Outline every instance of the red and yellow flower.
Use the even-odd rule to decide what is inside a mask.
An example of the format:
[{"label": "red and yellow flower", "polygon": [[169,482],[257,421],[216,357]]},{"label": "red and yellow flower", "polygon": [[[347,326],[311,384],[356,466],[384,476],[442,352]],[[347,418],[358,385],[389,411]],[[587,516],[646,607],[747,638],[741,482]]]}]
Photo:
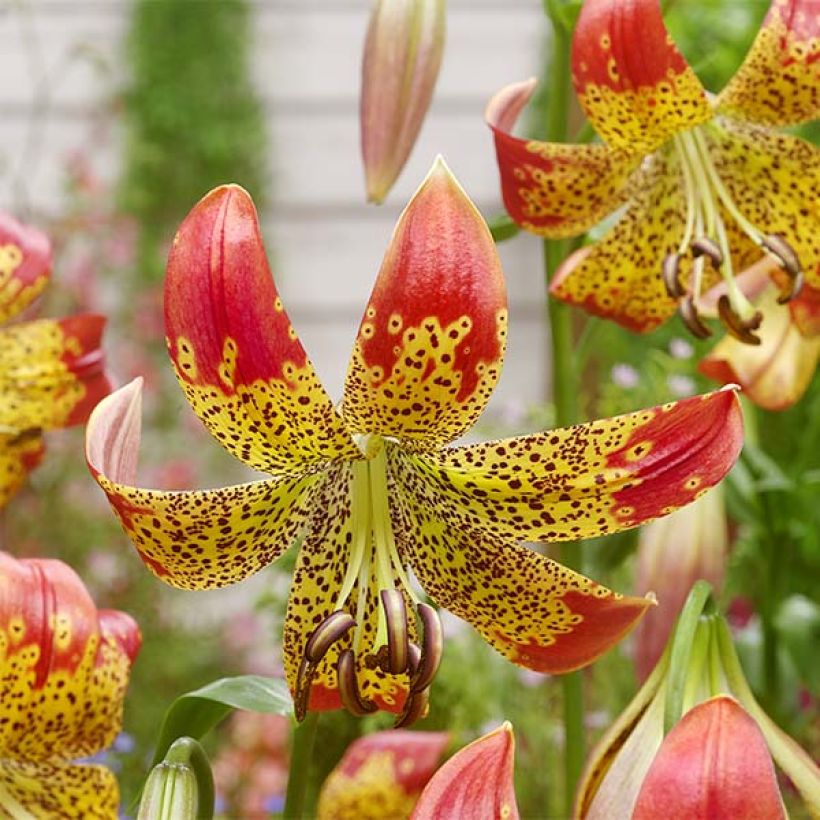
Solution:
[{"label": "red and yellow flower", "polygon": [[192,209],[176,236],[168,264],[165,311],[168,346],[182,389],[201,420],[232,455],[271,478],[225,489],[172,492],[134,488],[140,425],[140,383],[135,381],[104,400],[89,419],[86,459],[146,565],[162,580],[179,588],[204,589],[230,585],[260,570],[300,541],[284,632],[285,669],[298,714],[342,706],[359,715],[379,708],[400,713],[404,724],[423,714],[443,647],[438,618],[409,582],[408,569],[436,602],[471,623],[491,645],[513,662],[541,672],[564,673],[591,662],[628,631],[652,601],[622,597],[521,545],[519,541],[567,541],[633,527],[689,503],[722,478],[739,453],[743,433],[737,398],[731,389],[578,427],[461,447],[447,446],[469,429],[488,401],[502,368],[507,318],[504,278],[486,223],[440,160],[400,217],[356,337],[340,409],[334,408],[295,333],[272,281],[253,204],[244,190],[232,185],[212,191]]},{"label": "red and yellow flower", "polygon": [[55,560],[18,560],[0,551],[0,815],[13,817],[116,818],[119,792],[114,774],[103,766],[71,762],[96,754],[111,744],[121,728],[123,702],[131,664],[140,648],[140,632],[134,621],[123,612],[97,609],[79,578],[66,564]]},{"label": "red and yellow flower", "polygon": [[[87,314],[61,319],[44,319],[8,324],[0,330],[0,507],[8,501],[43,456],[42,431],[84,422],[97,401],[109,392],[110,387],[104,372],[100,342],[104,321],[103,317]],[[47,237],[37,229],[22,224],[0,212],[0,322],[6,322],[19,314],[41,294],[50,277],[51,247]]]},{"label": "red and yellow flower", "polygon": [[775,0],[743,65],[717,97],[709,96],[672,41],[664,25],[658,0],[585,0],[574,33],[572,57],[573,82],[580,102],[604,144],[566,145],[519,139],[509,133],[533,90],[534,81],[508,86],[492,98],[485,116],[494,133],[505,205],[513,219],[525,228],[546,238],[578,235],[623,205],[625,210],[613,228],[550,289],[553,295],[640,332],[652,330],[679,309],[689,328],[699,337],[710,334],[698,314],[700,295],[721,278],[727,285],[719,315],[729,330],[751,344],[761,317],[733,280],[735,271],[743,270],[764,252],[775,258],[788,277],[780,295],[783,302],[799,290],[801,281],[820,289],[820,152],[811,144],[771,128],[810,120],[820,115],[820,17],[815,0]]},{"label": "red and yellow flower", "polygon": [[357,739],[349,746],[341,760],[325,781],[320,792],[317,810],[317,820],[402,820],[410,815],[423,789],[434,773],[448,744],[449,736],[448,732],[426,732],[406,730],[388,730],[373,733]]}]

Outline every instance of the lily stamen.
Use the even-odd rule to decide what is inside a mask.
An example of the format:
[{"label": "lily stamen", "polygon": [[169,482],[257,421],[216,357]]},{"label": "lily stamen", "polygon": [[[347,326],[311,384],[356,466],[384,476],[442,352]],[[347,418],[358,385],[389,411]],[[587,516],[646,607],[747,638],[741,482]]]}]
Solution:
[{"label": "lily stamen", "polygon": [[679,313],[684,323],[689,330],[696,338],[703,339],[709,338],[712,334],[711,329],[702,322],[694,303],[693,295],[688,295],[679,302]]},{"label": "lily stamen", "polygon": [[340,654],[337,664],[337,678],[340,697],[345,708],[355,716],[362,716],[377,711],[378,707],[372,700],[362,698],[356,681],[355,658],[353,651],[348,649]]},{"label": "lily stamen", "polygon": [[435,608],[421,602],[416,609],[421,621],[423,634],[420,655],[416,668],[411,667],[411,692],[416,692],[427,689],[432,682],[438,670],[443,652],[443,635],[440,620]]},{"label": "lily stamen", "polygon": [[406,607],[402,593],[395,589],[379,591],[387,628],[387,667],[384,671],[396,675],[405,672],[408,667],[408,623]]},{"label": "lily stamen", "polygon": [[707,236],[702,236],[691,243],[692,254],[696,258],[703,256],[707,257],[711,262],[715,269],[719,270],[724,261],[724,257],[719,245]]},{"label": "lily stamen", "polygon": [[664,258],[662,268],[662,276],[664,284],[668,294],[671,298],[678,299],[686,296],[686,290],[680,279],[680,265],[681,253],[670,253]]},{"label": "lily stamen", "polygon": [[761,311],[755,312],[753,316],[747,319],[743,319],[735,313],[728,297],[724,293],[718,301],[718,311],[722,322],[729,332],[739,340],[747,344],[756,345],[761,344],[761,339],[751,331],[758,330],[763,318]]},{"label": "lily stamen", "polygon": [[412,724],[426,715],[428,709],[430,689],[428,688],[421,691],[409,693],[402,712],[394,724],[394,728],[403,728]]}]

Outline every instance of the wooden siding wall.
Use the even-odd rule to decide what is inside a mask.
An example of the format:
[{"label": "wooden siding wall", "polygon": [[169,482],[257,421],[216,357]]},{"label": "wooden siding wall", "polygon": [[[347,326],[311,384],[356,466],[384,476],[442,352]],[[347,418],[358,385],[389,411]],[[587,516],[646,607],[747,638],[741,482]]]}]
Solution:
[{"label": "wooden siding wall", "polygon": [[[544,30],[540,0],[449,0],[448,41],[434,104],[409,164],[383,207],[365,205],[358,142],[359,65],[370,0],[258,0],[254,5],[254,75],[267,112],[270,141],[270,205],[265,215],[265,229],[283,299],[317,368],[333,396],[340,392],[349,349],[396,217],[438,153],[442,154],[485,216],[498,212],[500,202],[492,142],[481,116],[488,97],[503,84],[535,74]],[[87,145],[99,123],[111,121],[99,114],[123,81],[119,57],[131,3],[119,0],[0,0],[0,207],[26,204],[37,212],[56,212],[62,203],[63,165],[70,152]],[[511,321],[507,366],[494,402],[496,409],[542,399],[548,389],[540,243],[533,237],[519,237],[500,248],[510,291]],[[105,179],[114,180],[119,165],[117,131],[95,148],[94,169]]]}]

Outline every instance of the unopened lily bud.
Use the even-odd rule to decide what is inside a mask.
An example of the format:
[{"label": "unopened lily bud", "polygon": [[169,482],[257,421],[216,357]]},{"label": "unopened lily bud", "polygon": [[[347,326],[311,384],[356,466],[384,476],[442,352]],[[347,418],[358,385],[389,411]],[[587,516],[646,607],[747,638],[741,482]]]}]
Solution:
[{"label": "unopened lily bud", "polygon": [[445,0],[377,0],[371,16],[364,49],[360,106],[361,144],[368,200],[377,203],[383,201],[402,169],[412,149],[430,103],[443,53],[445,30]]},{"label": "unopened lily bud", "polygon": [[186,737],[177,739],[171,746],[164,760],[153,768],[146,783],[136,820],[196,820],[213,817],[213,781],[211,771],[200,745],[195,740]]}]

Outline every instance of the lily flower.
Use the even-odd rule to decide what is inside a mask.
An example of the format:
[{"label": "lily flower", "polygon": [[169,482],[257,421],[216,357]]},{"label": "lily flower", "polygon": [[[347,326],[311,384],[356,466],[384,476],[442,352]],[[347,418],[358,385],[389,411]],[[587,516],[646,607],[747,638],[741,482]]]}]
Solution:
[{"label": "lily flower", "polygon": [[490,644],[511,661],[539,672],[562,673],[587,665],[622,637],[653,602],[619,596],[519,543],[574,540],[633,527],[684,505],[720,480],[740,453],[743,423],[733,389],[571,428],[459,447],[447,446],[467,431],[485,407],[501,371],[507,324],[506,292],[500,262],[486,223],[440,159],[399,218],[354,344],[341,405],[337,411],[321,385],[273,286],[253,201],[237,186],[220,187],[204,197],[184,220],[170,254],[165,290],[166,336],[178,378],[194,411],[225,448],[251,468],[272,474],[268,479],[225,489],[171,493],[134,487],[140,431],[140,380],[104,399],[88,421],[86,450],[88,464],[146,565],[163,581],[186,590],[222,587],[245,579],[300,543],[285,621],[284,664],[297,715],[343,706],[357,715],[381,709],[400,713],[400,726],[424,714],[443,646],[438,616],[410,584],[410,569],[433,600],[473,625]]},{"label": "lily flower", "polygon": [[820,289],[820,151],[799,138],[775,131],[772,127],[806,122],[820,115],[820,28],[815,0],[775,0],[743,64],[719,96],[708,95],[670,37],[663,22],[659,0],[585,0],[573,37],[572,66],[573,82],[581,104],[604,144],[570,145],[522,140],[509,133],[533,91],[535,80],[505,87],[490,102],[485,116],[494,133],[504,201],[512,218],[527,230],[549,238],[578,235],[623,206],[619,220],[590,251],[551,285],[552,295],[639,332],[651,331],[678,310],[689,329],[700,338],[712,333],[699,316],[699,297],[721,279],[727,289],[719,313],[727,330],[753,345],[761,317],[737,285],[733,277],[764,253],[775,259],[787,276],[779,300],[788,302],[803,282]]},{"label": "lily flower", "polygon": [[635,666],[640,680],[645,680],[659,661],[679,613],[693,584],[700,579],[706,580],[715,589],[720,589],[725,574],[729,542],[728,524],[723,490],[720,484],[690,505],[664,518],[658,519],[641,528],[638,544],[636,590],[642,593],[652,590],[658,598],[658,605],[641,620],[635,631]]},{"label": "lily flower", "polygon": [[37,559],[18,560],[0,551],[0,815],[13,817],[116,818],[119,796],[115,775],[103,766],[71,762],[97,754],[113,742],[121,727],[123,701],[132,663],[142,642],[137,624],[124,612],[97,609],[76,573],[62,561]]},{"label": "lily flower", "polygon": [[415,143],[431,101],[443,55],[446,19],[446,0],[376,0],[370,18],[363,55],[360,106],[361,148],[365,171],[367,195],[369,202],[382,203],[404,166]]},{"label": "lily flower", "polygon": [[357,739],[351,743],[341,760],[325,781],[320,792],[317,809],[317,820],[341,820],[354,817],[360,820],[402,820],[409,816],[427,782],[435,772],[449,741],[449,733],[402,730],[387,730],[373,733]]},{"label": "lily flower", "polygon": [[411,814],[411,820],[482,820],[486,818],[499,818],[503,820],[518,820],[519,816],[513,783],[514,757],[514,737],[511,723],[505,722],[502,726],[467,745],[446,762],[429,781]]},{"label": "lily flower", "polygon": [[[593,749],[580,782],[574,812],[576,818],[650,817],[693,818],[727,817],[784,817],[781,801],[773,771],[772,759],[794,784],[813,817],[820,811],[820,772],[809,756],[767,716],[755,699],[745,679],[725,620],[719,615],[701,616],[687,650],[678,654],[674,633],[664,655],[631,703]],[[679,697],[680,718],[670,711],[670,702]],[[677,659],[679,666],[674,667],[670,659]]]},{"label": "lily flower", "polygon": [[[42,431],[85,422],[95,403],[110,391],[110,386],[104,372],[100,340],[105,320],[101,316],[87,314],[61,319],[44,319],[8,324],[0,330],[0,508],[20,488],[29,472],[36,467],[43,455]],[[0,212],[0,322],[6,322],[19,314],[41,294],[50,277],[51,249],[48,238],[37,229],[20,223],[8,215]]]},{"label": "lily flower", "polygon": [[720,340],[698,365],[699,372],[721,383],[740,383],[746,396],[759,406],[770,411],[784,410],[796,403],[809,387],[820,359],[820,292],[806,285],[790,303],[788,312],[778,308],[777,287],[770,278],[772,263],[764,259],[739,276],[739,285],[765,319],[759,331],[760,345],[750,346],[729,335]]}]

